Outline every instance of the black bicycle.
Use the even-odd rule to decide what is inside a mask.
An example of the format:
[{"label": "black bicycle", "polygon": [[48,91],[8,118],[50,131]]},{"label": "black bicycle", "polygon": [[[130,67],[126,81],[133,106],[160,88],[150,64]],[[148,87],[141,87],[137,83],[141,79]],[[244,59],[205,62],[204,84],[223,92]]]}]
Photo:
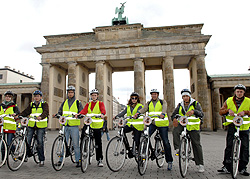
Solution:
[{"label": "black bicycle", "polygon": [[[127,119],[131,119],[131,117],[127,117],[123,119],[121,117],[118,121],[118,127],[122,128],[118,131],[118,135],[112,138],[109,142],[106,149],[106,162],[108,166],[111,171],[116,172],[120,170],[123,166],[127,157],[127,152],[124,141],[126,141],[127,144],[128,142],[128,140],[125,134],[124,133],[124,127],[126,126],[127,120]],[[132,147],[130,147],[130,151],[131,150],[136,161],[137,162],[138,155],[136,149],[136,145],[133,137],[132,139],[133,141]]]},{"label": "black bicycle", "polygon": [[62,126],[61,131],[60,129],[59,134],[54,141],[52,146],[51,155],[51,160],[53,168],[57,171],[60,171],[62,168],[64,164],[65,160],[65,158],[70,156],[72,162],[75,163],[75,154],[71,136],[70,135],[69,141],[67,144],[65,133],[65,125],[67,120],[66,117],[74,117],[74,114],[71,115],[65,116],[56,115],[56,116],[54,117],[59,118],[59,122]]},{"label": "black bicycle", "polygon": [[144,117],[143,122],[146,127],[146,130],[144,130],[144,133],[142,137],[141,136],[140,144],[138,152],[138,173],[139,171],[140,175],[144,175],[146,171],[148,163],[149,157],[152,160],[156,159],[156,163],[159,168],[160,168],[164,165],[165,159],[165,153],[163,143],[158,130],[157,128],[157,132],[154,138],[155,142],[155,147],[153,148],[151,144],[149,133],[149,127],[151,123],[154,123],[154,117],[160,118],[158,117],[160,116],[155,115],[150,117],[148,116]]}]

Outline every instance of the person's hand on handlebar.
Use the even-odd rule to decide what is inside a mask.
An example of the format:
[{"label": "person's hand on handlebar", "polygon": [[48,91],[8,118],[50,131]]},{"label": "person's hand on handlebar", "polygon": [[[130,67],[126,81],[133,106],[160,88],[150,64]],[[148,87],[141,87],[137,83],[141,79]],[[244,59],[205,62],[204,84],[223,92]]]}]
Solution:
[{"label": "person's hand on handlebar", "polygon": [[228,111],[230,116],[235,116],[235,114],[230,108]]},{"label": "person's hand on handlebar", "polygon": [[194,112],[192,109],[190,112],[189,110],[186,114],[186,116],[191,116],[195,113]]},{"label": "person's hand on handlebar", "polygon": [[245,115],[245,112],[243,111],[239,113],[236,115],[242,117]]},{"label": "person's hand on handlebar", "polygon": [[140,113],[136,113],[133,117],[135,119],[137,119]]},{"label": "person's hand on handlebar", "polygon": [[178,121],[175,117],[173,120],[173,126],[176,127],[178,126]]},{"label": "person's hand on handlebar", "polygon": [[103,120],[105,116],[102,114],[100,115]]}]

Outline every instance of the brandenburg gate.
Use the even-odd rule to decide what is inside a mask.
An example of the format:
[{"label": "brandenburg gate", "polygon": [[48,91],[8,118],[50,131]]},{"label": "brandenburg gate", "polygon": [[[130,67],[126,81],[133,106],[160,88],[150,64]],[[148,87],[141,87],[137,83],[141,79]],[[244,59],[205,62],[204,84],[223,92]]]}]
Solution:
[{"label": "brandenburg gate", "polygon": [[[35,47],[36,51],[41,54],[42,76],[41,89],[44,94],[44,99],[49,103],[50,113],[49,128],[58,128],[58,122],[51,117],[58,109],[61,104],[66,98],[66,84],[76,86],[76,98],[82,101],[84,106],[89,100],[89,73],[96,73],[95,86],[100,92],[99,99],[103,101],[106,107],[108,119],[108,127],[111,128],[112,124],[112,102],[113,98],[112,93],[112,73],[122,71],[134,71],[134,90],[140,94],[142,103],[146,103],[145,86],[145,70],[162,70],[164,98],[168,104],[168,114],[170,117],[175,107],[174,76],[173,69],[188,69],[190,73],[190,88],[192,93],[192,97],[200,102],[205,115],[204,119],[203,128],[212,130],[212,124],[211,97],[208,87],[207,76],[205,65],[205,48],[211,36],[200,33],[204,24],[183,25],[145,28],[140,23],[113,26],[97,27],[93,29],[93,32],[58,35],[45,36],[46,44],[41,47]],[[161,77],[155,76],[156,79]],[[176,83],[183,83],[181,81]]]}]

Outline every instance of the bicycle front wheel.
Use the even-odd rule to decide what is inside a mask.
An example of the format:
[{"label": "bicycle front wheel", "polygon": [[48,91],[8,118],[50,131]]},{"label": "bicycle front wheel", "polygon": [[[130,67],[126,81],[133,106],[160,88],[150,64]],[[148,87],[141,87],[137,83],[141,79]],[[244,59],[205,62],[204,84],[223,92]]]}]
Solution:
[{"label": "bicycle front wheel", "polygon": [[182,138],[180,143],[179,154],[179,167],[181,175],[184,178],[185,177],[187,172],[188,166],[188,147],[189,149],[188,144],[189,146],[188,139],[186,138]]},{"label": "bicycle front wheel", "polygon": [[53,168],[57,171],[60,171],[62,168],[64,164],[65,160],[66,150],[66,146],[64,138],[65,137],[59,136],[54,140],[52,147],[51,154],[51,160]]},{"label": "bicycle front wheel", "polygon": [[83,173],[85,173],[87,169],[89,162],[90,152],[89,148],[90,150],[90,142],[89,137],[84,137],[82,141],[81,152],[81,169]]},{"label": "bicycle front wheel", "polygon": [[155,142],[155,153],[157,166],[160,168],[162,168],[164,164],[165,160],[165,154],[164,147],[162,141],[163,140],[158,140],[158,138]]},{"label": "bicycle front wheel", "polygon": [[240,157],[240,153],[241,141],[238,139],[234,139],[233,143],[232,152],[232,165],[231,165],[232,167],[231,172],[232,178],[236,178],[237,176],[239,163]]},{"label": "bicycle front wheel", "polygon": [[7,145],[5,141],[5,139],[4,141],[2,137],[0,140],[0,151],[1,149],[0,156],[0,168],[3,166],[6,160],[7,156]]},{"label": "bicycle front wheel", "polygon": [[149,147],[148,138],[144,137],[141,140],[138,153],[138,173],[139,171],[140,175],[144,175],[145,174],[148,162],[149,150],[148,152]]},{"label": "bicycle front wheel", "polygon": [[24,161],[26,156],[26,143],[24,137],[17,136],[19,137],[14,138],[11,143],[8,149],[7,160],[7,164],[10,170],[15,171],[16,171],[20,168]]},{"label": "bicycle front wheel", "polygon": [[120,170],[123,166],[125,162],[126,154],[126,150],[125,145],[121,137],[115,136],[117,137],[112,138],[109,142],[106,149],[106,162],[108,166],[111,171],[116,172]]},{"label": "bicycle front wheel", "polygon": [[70,144],[69,149],[71,161],[74,163],[76,163],[75,159],[75,155],[74,148],[72,143],[72,139],[70,137],[70,143],[69,141]]},{"label": "bicycle front wheel", "polygon": [[38,156],[37,145],[37,140],[36,139],[32,139],[34,140],[32,149],[33,157],[34,160],[37,165],[40,161]]}]

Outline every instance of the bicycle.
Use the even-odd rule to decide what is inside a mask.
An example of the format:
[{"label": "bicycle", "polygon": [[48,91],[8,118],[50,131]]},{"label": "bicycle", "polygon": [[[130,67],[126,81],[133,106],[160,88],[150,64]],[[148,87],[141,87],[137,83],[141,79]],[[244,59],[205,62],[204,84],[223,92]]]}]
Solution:
[{"label": "bicycle", "polygon": [[2,115],[0,118],[0,129],[1,127],[0,136],[0,151],[1,149],[0,156],[0,168],[5,164],[7,157],[7,144],[4,138],[3,127],[4,121],[4,117],[8,116],[6,115]]},{"label": "bicycle", "polygon": [[[31,145],[32,150],[31,151],[33,158],[36,164],[40,163],[40,159],[39,161],[37,146],[38,146],[37,141],[37,131],[35,130],[32,138]],[[46,131],[43,137],[44,145],[44,156],[46,153],[46,147],[47,139],[46,135],[47,137],[47,133]]]},{"label": "bicycle", "polygon": [[81,152],[81,169],[83,173],[85,173],[87,169],[88,165],[90,165],[92,161],[93,156],[95,155],[95,150],[94,152],[95,147],[95,143],[93,130],[90,126],[93,120],[92,121],[92,117],[100,118],[102,116],[98,115],[95,115],[91,116],[85,117],[84,122],[87,128],[86,128],[84,137],[81,142],[81,148],[80,146]]},{"label": "bicycle", "polygon": [[[154,117],[160,118],[159,117],[161,116],[155,115],[152,116],[145,116],[143,120],[144,125],[146,126],[146,130],[144,130],[144,133],[142,137],[141,138],[140,144],[138,152],[139,152],[138,157],[138,173],[139,171],[140,175],[144,175],[145,174],[149,157],[152,160],[156,159],[156,163],[159,168],[163,167],[165,160],[165,153],[162,141],[158,129],[155,136],[154,137],[155,143],[155,147],[153,148],[151,144],[149,133],[149,128],[150,124],[154,123]],[[150,152],[151,150],[151,154],[150,156]]]},{"label": "bicycle", "polygon": [[[118,127],[122,128],[118,131],[118,135],[112,138],[109,142],[106,149],[106,162],[108,167],[111,171],[116,172],[120,170],[123,166],[127,157],[127,152],[124,141],[125,139],[127,144],[128,142],[128,140],[124,133],[124,127],[126,126],[127,120],[127,119],[131,119],[131,117],[127,117],[123,119],[121,117],[118,121]],[[136,145],[133,137],[132,139],[133,141],[132,147],[130,149],[137,163],[137,161],[138,155],[136,151]]]},{"label": "bicycle", "polygon": [[51,155],[51,160],[53,168],[57,171],[60,171],[62,168],[64,164],[65,160],[65,158],[70,156],[71,157],[71,161],[74,163],[76,162],[75,159],[74,147],[73,146],[71,137],[70,135],[69,141],[67,144],[65,133],[65,125],[67,121],[66,117],[74,117],[74,114],[66,116],[61,116],[57,114],[57,115],[54,116],[57,118],[59,118],[59,122],[62,126],[61,130],[59,130],[59,134],[55,139],[52,146]]},{"label": "bicycle", "polygon": [[184,127],[184,129],[181,134],[181,137],[179,151],[179,167],[180,173],[183,178],[186,176],[188,168],[189,162],[190,160],[194,160],[193,156],[192,155],[191,139],[188,132],[186,127],[188,124],[188,119],[192,118],[191,117],[183,116],[179,116],[176,118],[178,118],[180,125]]},{"label": "bicycle", "polygon": [[235,116],[233,119],[233,124],[236,126],[237,130],[234,134],[234,138],[233,142],[231,158],[232,159],[231,164],[231,172],[232,178],[234,178],[235,179],[237,176],[239,164],[240,156],[241,140],[239,135],[240,129],[240,127],[243,123],[244,122],[242,117],[238,116]]}]

